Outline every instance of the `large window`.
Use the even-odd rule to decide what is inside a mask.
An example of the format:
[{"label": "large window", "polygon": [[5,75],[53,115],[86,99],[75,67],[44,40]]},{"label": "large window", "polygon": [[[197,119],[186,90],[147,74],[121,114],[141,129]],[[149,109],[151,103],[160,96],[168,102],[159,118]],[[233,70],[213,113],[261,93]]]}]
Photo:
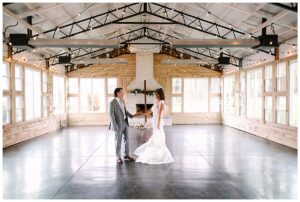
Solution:
[{"label": "large window", "polygon": [[18,91],[23,91],[23,67],[16,65],[15,66],[15,90]]},{"label": "large window", "polygon": [[224,114],[227,115],[235,115],[235,75],[224,76]]},{"label": "large window", "polygon": [[208,112],[208,78],[185,78],[184,81],[184,112]]},{"label": "large window", "polygon": [[286,62],[281,62],[283,63],[278,63],[277,66],[277,91],[286,91]]},{"label": "large window", "polygon": [[272,74],[273,76],[272,72],[273,66],[271,65],[267,66],[265,68],[265,91],[268,92],[272,91],[272,79],[273,78]]},{"label": "large window", "polygon": [[114,97],[114,91],[117,86],[117,78],[68,78],[68,113],[104,113],[109,110],[107,110],[107,105]]},{"label": "large window", "polygon": [[182,78],[172,78],[172,112],[182,112]]},{"label": "large window", "polygon": [[2,79],[3,90],[10,90],[10,68],[9,64],[5,63],[3,65],[2,71],[3,81]]},{"label": "large window", "polygon": [[289,97],[290,105],[289,122],[291,126],[293,126],[297,127],[298,115],[298,71],[297,60],[294,60],[289,62],[290,76],[290,99]]},{"label": "large window", "polygon": [[177,113],[183,112],[186,113],[211,112],[220,112],[221,99],[220,78],[172,78],[171,98],[172,106],[172,112]]},{"label": "large window", "polygon": [[261,119],[262,117],[262,69],[254,69],[256,70],[251,70],[247,72],[247,117],[250,118],[257,119]]},{"label": "large window", "polygon": [[2,101],[3,105],[2,110],[3,108],[3,124],[7,124],[11,122],[11,115],[10,117],[11,112],[10,97],[8,96],[3,96],[3,100]]},{"label": "large window", "polygon": [[28,120],[41,117],[41,75],[40,71],[34,70],[26,67],[25,72],[25,82],[26,80],[25,89],[26,111],[26,120]]},{"label": "large window", "polygon": [[104,79],[100,78],[81,78],[80,81],[80,106],[81,112],[105,112],[106,108],[106,107],[105,84]]},{"label": "large window", "polygon": [[48,100],[48,96],[43,96],[43,117],[47,117],[48,115],[48,107],[49,103]]},{"label": "large window", "polygon": [[245,117],[246,115],[246,74],[245,72],[241,72],[240,77],[240,93],[239,98],[240,98],[239,102],[240,112],[239,111],[240,115],[241,116]]},{"label": "large window", "polygon": [[64,78],[65,77],[61,76],[54,75],[53,78],[53,105],[54,111],[53,109],[54,115],[63,114],[65,113],[65,83]]}]

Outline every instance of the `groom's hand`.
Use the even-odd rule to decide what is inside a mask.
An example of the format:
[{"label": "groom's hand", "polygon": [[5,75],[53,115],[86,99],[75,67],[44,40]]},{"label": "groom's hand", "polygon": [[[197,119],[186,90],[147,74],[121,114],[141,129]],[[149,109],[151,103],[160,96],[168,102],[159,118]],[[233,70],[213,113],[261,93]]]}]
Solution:
[{"label": "groom's hand", "polygon": [[139,113],[134,114],[134,117],[140,116],[142,113],[139,112]]}]

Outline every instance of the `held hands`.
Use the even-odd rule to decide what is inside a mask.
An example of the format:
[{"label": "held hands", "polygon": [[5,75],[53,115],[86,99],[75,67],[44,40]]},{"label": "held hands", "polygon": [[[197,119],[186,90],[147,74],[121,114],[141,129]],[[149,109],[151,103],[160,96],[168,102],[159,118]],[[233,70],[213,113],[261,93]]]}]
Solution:
[{"label": "held hands", "polygon": [[134,117],[143,116],[148,116],[150,114],[148,113],[143,112],[139,112],[133,115]]},{"label": "held hands", "polygon": [[139,112],[135,114],[134,113],[134,117],[140,116],[144,114],[140,112]]}]

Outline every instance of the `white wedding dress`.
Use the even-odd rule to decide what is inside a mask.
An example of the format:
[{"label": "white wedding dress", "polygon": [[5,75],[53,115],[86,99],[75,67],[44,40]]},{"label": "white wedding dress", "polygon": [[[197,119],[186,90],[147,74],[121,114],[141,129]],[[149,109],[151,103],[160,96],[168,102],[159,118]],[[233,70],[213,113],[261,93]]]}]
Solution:
[{"label": "white wedding dress", "polygon": [[160,125],[160,129],[157,128],[158,122],[159,110],[162,105],[164,105],[164,109],[166,109],[165,102],[162,100],[158,102],[156,101],[151,109],[153,113],[153,119],[152,117],[153,127],[153,133],[152,135],[147,142],[137,148],[134,153],[139,157],[135,161],[138,162],[149,164],[161,164],[170,163],[174,161],[174,160],[165,143],[165,135],[163,127],[163,120],[161,120]]}]

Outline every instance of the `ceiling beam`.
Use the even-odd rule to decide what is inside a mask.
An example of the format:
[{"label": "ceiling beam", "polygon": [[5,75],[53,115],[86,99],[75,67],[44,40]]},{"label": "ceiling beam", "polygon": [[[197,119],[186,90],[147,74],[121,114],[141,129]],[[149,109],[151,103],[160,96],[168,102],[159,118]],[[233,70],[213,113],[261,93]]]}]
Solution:
[{"label": "ceiling beam", "polygon": [[268,19],[267,20],[267,21],[257,26],[256,27],[249,30],[250,31],[248,32],[253,34],[268,26],[285,16],[291,12],[289,11],[283,10],[285,11],[282,11],[274,16]]},{"label": "ceiling beam", "polygon": [[[7,16],[14,19],[24,26],[24,27],[33,31],[39,33],[42,31],[35,27],[34,27],[26,22],[26,21],[20,18],[12,12],[6,8],[4,6],[3,9],[3,13]],[[47,51],[47,53],[50,53],[55,54],[55,52],[51,51]],[[46,38],[48,37],[44,34],[40,34],[45,38]]]},{"label": "ceiling beam", "polygon": [[274,5],[281,8],[291,11],[297,13],[297,7],[298,9],[297,4],[296,2],[296,6],[288,6],[284,4],[280,3],[271,3],[269,4]]},{"label": "ceiling beam", "polygon": [[[37,33],[40,33],[40,30],[38,28],[34,27],[26,22],[26,21],[20,18],[15,14],[8,9],[4,7],[3,8],[3,13],[7,16],[13,19],[14,19],[24,26],[27,29],[29,29]],[[47,37],[46,35],[41,33],[40,35],[44,37],[44,38],[48,38]]]},{"label": "ceiling beam", "polygon": [[[93,20],[97,21],[97,25],[93,26],[93,28],[92,30],[98,29],[105,26],[112,24],[112,22],[119,21],[133,17],[138,15],[142,13],[138,11],[137,13],[133,14],[127,16],[122,18],[118,18],[117,20],[112,20],[108,19],[109,15],[111,18],[117,10],[115,9],[110,11],[109,11],[96,15],[80,20],[72,22],[73,23],[66,24],[59,27],[61,29],[72,29],[73,26],[78,25],[79,25],[84,22],[89,22],[92,20]],[[65,38],[73,36],[84,33],[90,31],[90,27],[85,27],[84,30],[73,32],[67,36],[60,38]],[[57,27],[53,28],[43,32],[43,34],[48,33],[50,33],[55,36],[55,32],[57,31]],[[139,3],[135,3],[133,4],[127,5],[123,7],[119,8],[120,9],[128,8],[134,6],[138,4]],[[101,17],[105,17],[104,22],[100,22],[99,19]]]},{"label": "ceiling beam", "polygon": [[232,48],[237,47],[252,47],[257,46],[261,43],[257,40],[253,39],[176,39],[178,40],[173,40],[173,42],[171,42],[171,45],[176,48],[197,48],[202,47],[200,48],[213,47],[219,48],[230,47]]},{"label": "ceiling beam", "polygon": [[35,47],[52,47],[69,48],[118,48],[120,44],[119,44],[118,40],[112,40],[92,39],[37,39],[35,40],[31,40],[30,39],[29,44]]},{"label": "ceiling beam", "polygon": [[[248,19],[254,15],[256,15],[256,12],[263,8],[266,4],[264,3],[262,3],[258,5],[254,10],[250,12],[248,11],[242,10],[242,12],[246,12],[245,14],[247,15],[244,15],[245,17],[240,18],[238,22],[236,23],[232,23],[233,26],[239,27],[243,21],[247,20]],[[229,8],[233,8],[232,9],[241,11],[241,9],[237,9],[239,8],[233,6],[229,6]],[[226,3],[222,4],[223,5],[228,6],[228,4],[224,4]]]},{"label": "ceiling beam", "polygon": [[126,59],[112,59],[104,58],[106,59],[100,58],[91,58],[93,59],[87,58],[89,59],[71,59],[70,63],[75,64],[128,64],[128,60]]},{"label": "ceiling beam", "polygon": [[[184,22],[180,22],[177,20],[173,20],[174,16],[162,16],[158,14],[155,12],[151,12],[147,11],[146,13],[150,15],[156,16],[156,17],[164,19],[171,22],[177,22],[178,24],[183,26],[189,28],[208,34],[209,35],[216,36],[227,39],[219,33],[219,29],[228,30],[226,31],[234,33],[234,35],[238,34],[241,35],[245,35],[246,33],[240,31],[233,28],[232,28],[208,21],[209,20],[202,19],[198,17],[167,7],[160,4],[154,3],[150,3],[149,6],[153,5],[165,9],[165,12],[169,12],[173,10],[175,14],[175,16],[178,15],[182,18]],[[209,25],[209,27],[210,28],[202,27],[201,23],[205,23]],[[211,30],[214,29],[214,31]],[[198,24],[199,26],[196,25]]]},{"label": "ceiling beam", "polygon": [[162,24],[162,25],[167,24],[179,24],[175,22],[131,22],[119,21],[117,22],[112,23],[115,24],[144,24],[142,25],[146,24],[144,25],[150,24],[148,25],[155,24],[159,24],[157,25]]},{"label": "ceiling beam", "polygon": [[[243,12],[247,15],[239,20],[238,23],[233,23],[234,26],[238,27],[244,21],[253,16],[255,16],[260,19],[260,18],[265,17],[265,18],[269,18],[274,17],[270,14],[268,14],[258,11],[261,10],[267,4],[265,3],[260,4],[254,11],[248,11],[237,7],[230,4],[224,3],[222,5],[226,6],[238,11]],[[278,24],[278,25],[292,29],[296,31],[297,31],[297,27],[294,27],[289,25],[283,24],[279,22],[275,22],[274,24]]]},{"label": "ceiling beam", "polygon": [[[48,20],[53,26],[54,24],[55,23],[51,20],[50,19],[46,19],[43,15],[43,13],[35,13],[42,18]],[[25,4],[28,8],[33,9],[34,9],[33,4]],[[70,50],[66,49],[63,49],[67,52],[70,53]],[[64,5],[62,4],[61,4],[60,7]],[[66,34],[62,32],[65,36]]]},{"label": "ceiling beam", "polygon": [[[16,15],[20,18],[24,18],[28,16],[32,16],[34,15],[43,13],[55,8],[58,8],[66,4],[64,3],[54,3],[56,4],[52,4],[46,7],[42,7],[37,9],[32,9],[29,11],[23,12],[19,14]],[[23,3],[29,6],[29,4],[33,4],[31,3]]]}]

